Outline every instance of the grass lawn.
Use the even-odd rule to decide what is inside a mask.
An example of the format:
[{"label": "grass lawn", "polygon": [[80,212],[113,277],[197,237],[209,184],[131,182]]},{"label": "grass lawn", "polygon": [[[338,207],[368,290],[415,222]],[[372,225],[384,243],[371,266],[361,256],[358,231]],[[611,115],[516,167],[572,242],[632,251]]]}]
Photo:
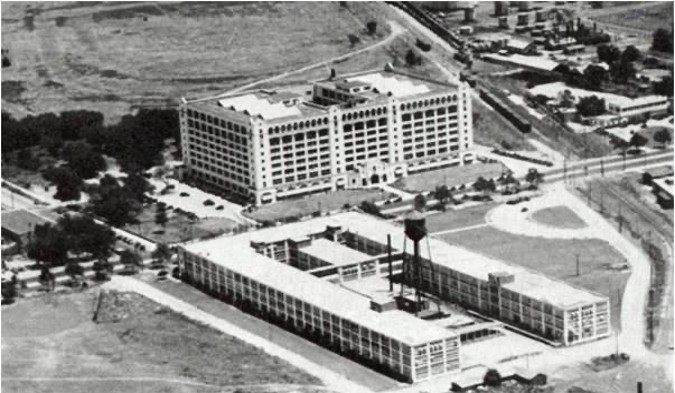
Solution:
[{"label": "grass lawn", "polygon": [[673,26],[673,7],[671,2],[662,2],[661,4],[651,7],[625,11],[592,18],[602,22],[644,30],[653,31],[660,28],[671,30]]},{"label": "grass lawn", "polygon": [[[520,265],[575,285],[606,295],[610,297],[612,325],[617,328],[620,323],[620,298],[629,275],[612,269],[609,265],[625,262],[623,256],[605,241],[593,239],[583,240],[557,240],[515,235],[488,227],[476,229],[442,235],[438,237],[451,243],[509,263]],[[576,277],[576,260],[578,254],[580,259],[581,275]]]},{"label": "grass lawn", "polygon": [[503,117],[491,108],[486,106],[487,104],[474,97],[472,103],[473,107],[474,137],[475,142],[479,144],[502,149],[507,148],[510,150],[534,150],[533,146],[526,142],[527,135],[522,133]]},{"label": "grass lawn", "polygon": [[532,214],[532,219],[537,222],[554,227],[569,229],[579,229],[587,226],[585,222],[581,219],[570,209],[564,206],[557,206],[539,210]]},{"label": "grass lawn", "polygon": [[141,212],[136,218],[140,224],[135,224],[125,225],[125,229],[149,238],[157,242],[170,243],[183,242],[194,239],[208,238],[218,236],[235,228],[238,224],[231,220],[224,218],[210,218],[193,221],[186,217],[185,215],[176,213],[172,210],[167,210],[168,221],[163,227],[155,222],[156,204],[145,205]]},{"label": "grass lawn", "polygon": [[[20,300],[15,306],[3,307],[2,392],[57,392],[79,393],[104,391],[109,393],[160,392],[221,392],[234,385],[286,384],[316,385],[320,381],[280,359],[271,356],[235,338],[194,322],[138,295],[132,294],[116,295],[115,307],[127,316],[118,322],[95,323],[91,321],[94,296],[94,291],[67,295],[59,295],[50,304],[42,298]],[[25,381],[37,377],[48,379],[41,381]],[[133,378],[147,378],[151,380],[137,380]],[[250,391],[260,391],[254,387]]]},{"label": "grass lawn", "polygon": [[[54,3],[36,5],[42,10],[34,18],[33,30],[25,26],[23,19],[29,9],[23,5],[2,5],[2,34],[13,66],[3,69],[3,81],[10,81],[21,87],[3,91],[3,102],[12,99],[11,111],[16,115],[77,108],[102,111],[109,123],[138,106],[174,106],[181,95],[198,95],[225,91],[236,86],[343,54],[378,41],[389,33],[385,22],[378,23],[378,34],[372,37],[365,32],[365,23],[372,18],[377,19],[376,7],[366,13],[361,5],[344,8],[336,2],[253,3],[243,2],[218,3],[198,2],[143,4],[109,4],[99,2],[84,4],[76,8],[63,8]],[[357,35],[363,43],[352,49],[347,37],[351,34]],[[65,23],[57,27],[56,17],[65,17]]]},{"label": "grass lawn", "polygon": [[308,215],[319,210],[323,212],[331,211],[342,208],[346,204],[352,206],[356,206],[365,201],[378,201],[393,197],[393,195],[374,189],[365,189],[361,190],[345,190],[320,194],[312,195],[297,199],[284,200],[273,204],[262,206],[251,212],[244,213],[247,217],[259,221],[273,221],[293,217],[300,217]]},{"label": "grass lawn", "polygon": [[414,174],[400,179],[393,183],[394,187],[411,192],[421,192],[434,190],[437,186],[445,184],[449,187],[458,186],[463,184],[475,182],[477,178],[481,176],[485,178],[499,177],[502,173],[504,166],[500,163],[476,163],[471,165],[451,167]]},{"label": "grass lawn", "polygon": [[478,225],[485,223],[485,217],[488,211],[495,207],[497,203],[486,203],[480,205],[463,208],[455,210],[449,209],[445,212],[428,215],[426,221],[429,233],[439,232],[440,231],[451,230]]}]

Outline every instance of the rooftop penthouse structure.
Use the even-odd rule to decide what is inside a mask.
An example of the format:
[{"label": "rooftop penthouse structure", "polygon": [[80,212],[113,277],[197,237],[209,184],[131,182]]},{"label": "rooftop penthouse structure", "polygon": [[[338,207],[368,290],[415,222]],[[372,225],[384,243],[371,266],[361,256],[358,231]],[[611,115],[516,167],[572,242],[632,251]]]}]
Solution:
[{"label": "rooftop penthouse structure", "polygon": [[[179,248],[179,267],[184,280],[229,302],[244,304],[243,308],[280,323],[290,330],[300,331],[321,344],[409,382],[416,382],[438,375],[458,372],[460,367],[460,340],[456,333],[406,312],[397,295],[398,289],[372,297],[351,288],[355,282],[389,277],[390,272],[410,281],[410,270],[411,246],[405,247],[405,234],[401,226],[361,213],[351,212],[185,245]],[[422,290],[439,298],[538,336],[556,345],[572,345],[610,336],[609,298],[577,288],[526,269],[480,255],[429,237],[429,247],[421,247],[420,284]],[[387,235],[392,239],[391,271],[388,262]]]},{"label": "rooftop penthouse structure", "polygon": [[383,71],[371,71],[331,78],[310,84],[285,88],[281,91],[271,90],[258,90],[195,100],[181,99],[180,122],[184,160],[188,175],[198,182],[257,204],[270,203],[280,199],[316,192],[362,187],[380,183],[389,183],[407,174],[444,166],[459,165],[473,160],[472,150],[473,142],[471,100],[468,86],[458,81],[436,81],[395,70],[388,65]]}]

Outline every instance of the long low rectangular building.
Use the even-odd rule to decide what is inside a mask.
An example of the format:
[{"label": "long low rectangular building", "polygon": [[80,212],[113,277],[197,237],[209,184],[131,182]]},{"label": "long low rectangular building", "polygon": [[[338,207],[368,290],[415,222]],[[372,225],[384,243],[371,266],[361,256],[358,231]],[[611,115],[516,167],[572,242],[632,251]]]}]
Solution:
[{"label": "long low rectangular building", "polygon": [[295,235],[322,232],[327,228],[314,227],[325,220],[312,220],[308,227],[303,227],[304,222],[287,226],[301,230],[284,233],[275,228],[245,234],[225,239],[221,238],[185,246],[178,251],[180,268],[185,280],[218,296],[230,296],[233,301],[249,301],[253,309],[271,313],[286,320],[291,325],[310,334],[318,333],[331,347],[338,346],[341,352],[350,352],[358,359],[368,364],[374,361],[404,381],[415,382],[437,375],[459,371],[460,363],[459,350],[459,337],[450,331],[426,322],[402,311],[395,310],[382,313],[371,310],[369,300],[342,287],[316,277],[290,265],[257,253],[250,242],[272,241],[279,235],[285,239],[301,237]]},{"label": "long low rectangular building", "polygon": [[[365,214],[350,212],[182,246],[179,250],[179,264],[183,279],[210,293],[235,303],[244,302],[254,311],[271,315],[274,320],[282,319],[291,330],[302,330],[310,337],[319,336],[322,344],[342,353],[348,353],[367,364],[375,364],[403,380],[414,382],[438,375],[460,371],[460,339],[453,332],[399,310],[385,311],[373,307],[371,299],[347,289],[342,283],[376,275],[386,277],[387,236],[392,238],[392,253],[398,257],[398,268],[411,283],[413,275],[410,263],[400,264],[401,257],[411,260],[413,244],[405,236],[402,226]],[[572,345],[608,336],[610,332],[609,301],[607,297],[586,291],[526,269],[484,256],[430,237],[428,246],[421,247],[423,261],[419,269],[420,285],[423,290],[492,318],[497,319],[562,345]],[[331,268],[331,276],[314,274],[318,266]]]}]

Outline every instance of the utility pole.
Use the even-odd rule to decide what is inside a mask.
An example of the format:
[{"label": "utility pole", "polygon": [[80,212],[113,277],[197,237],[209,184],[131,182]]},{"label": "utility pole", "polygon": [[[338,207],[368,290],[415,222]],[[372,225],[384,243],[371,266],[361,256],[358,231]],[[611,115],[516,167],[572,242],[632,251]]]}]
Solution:
[{"label": "utility pole", "polygon": [[619,228],[619,232],[622,233],[622,228],[623,218],[621,209],[621,205],[620,203],[618,207],[619,215],[618,213]]},{"label": "utility pole", "polygon": [[604,192],[601,192],[600,199],[600,204],[601,214],[604,214]]},{"label": "utility pole", "polygon": [[393,292],[394,288],[393,287],[393,282],[392,261],[391,240],[391,235],[389,234],[387,235],[388,257],[388,262],[389,284],[389,292]]},{"label": "utility pole", "polygon": [[576,276],[580,276],[580,263],[579,254],[576,254]]},{"label": "utility pole", "polygon": [[592,207],[591,204],[591,182],[589,182],[588,185],[588,205]]},{"label": "utility pole", "polygon": [[604,158],[601,158],[600,164],[601,176],[604,177]]}]

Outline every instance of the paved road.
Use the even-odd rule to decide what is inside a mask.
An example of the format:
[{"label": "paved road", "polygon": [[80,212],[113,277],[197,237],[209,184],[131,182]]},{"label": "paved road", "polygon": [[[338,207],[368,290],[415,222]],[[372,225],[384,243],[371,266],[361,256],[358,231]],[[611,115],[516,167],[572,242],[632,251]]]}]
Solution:
[{"label": "paved road", "polygon": [[595,193],[599,192],[621,202],[625,214],[632,214],[641,218],[640,226],[643,233],[649,230],[652,241],[662,244],[666,252],[664,256],[667,260],[665,289],[661,305],[655,312],[658,316],[659,323],[655,333],[655,339],[652,348],[657,353],[669,352],[673,345],[673,282],[672,271],[674,230],[671,215],[670,220],[663,215],[656,212],[640,201],[633,198],[617,185],[605,182],[596,182],[592,185],[596,188]]}]

